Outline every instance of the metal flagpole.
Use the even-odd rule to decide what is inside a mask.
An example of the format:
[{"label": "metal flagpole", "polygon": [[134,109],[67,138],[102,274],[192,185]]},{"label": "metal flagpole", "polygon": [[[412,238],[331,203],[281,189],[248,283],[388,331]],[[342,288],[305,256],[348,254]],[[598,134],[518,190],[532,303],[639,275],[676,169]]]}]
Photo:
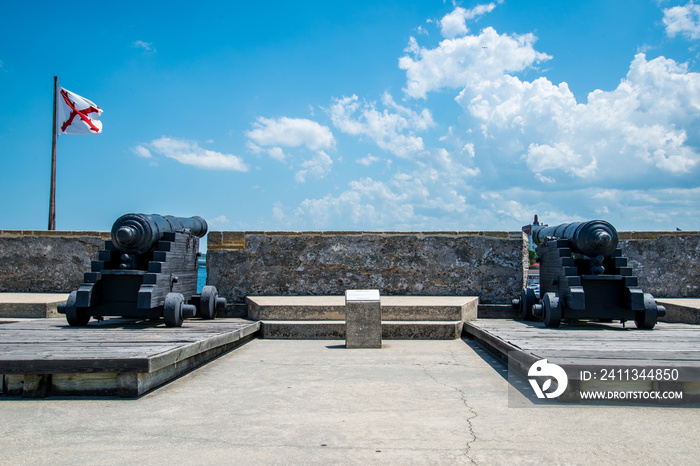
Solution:
[{"label": "metal flagpole", "polygon": [[53,118],[52,141],[52,151],[51,172],[50,195],[48,230],[56,230],[55,219],[55,196],[56,174],[56,157],[57,135],[57,86],[58,88],[57,80],[57,76],[54,76],[53,108]]}]

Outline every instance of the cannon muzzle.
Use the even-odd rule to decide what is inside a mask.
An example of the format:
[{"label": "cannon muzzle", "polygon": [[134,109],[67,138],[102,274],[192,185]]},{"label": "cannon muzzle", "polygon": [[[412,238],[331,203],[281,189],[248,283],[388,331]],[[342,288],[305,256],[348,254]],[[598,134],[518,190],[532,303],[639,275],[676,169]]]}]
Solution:
[{"label": "cannon muzzle", "polygon": [[532,228],[532,238],[534,243],[539,245],[544,242],[547,237],[554,237],[567,240],[572,251],[580,253],[590,257],[594,257],[600,255],[605,256],[609,256],[614,252],[617,247],[618,241],[618,235],[616,229],[608,222],[601,220],[592,220],[592,221],[563,224],[551,227],[534,225]]},{"label": "cannon muzzle", "polygon": [[112,242],[117,249],[123,252],[141,254],[149,250],[167,233],[180,232],[186,230],[198,237],[203,237],[206,233],[208,228],[205,220],[199,216],[189,217],[180,217],[129,213],[122,216],[113,223],[111,234]]}]

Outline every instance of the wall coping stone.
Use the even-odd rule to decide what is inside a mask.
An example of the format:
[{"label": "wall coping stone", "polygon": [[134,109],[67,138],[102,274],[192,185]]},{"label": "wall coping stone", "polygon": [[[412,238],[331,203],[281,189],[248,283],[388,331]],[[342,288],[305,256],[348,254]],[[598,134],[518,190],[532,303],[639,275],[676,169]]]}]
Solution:
[{"label": "wall coping stone", "polygon": [[403,236],[408,235],[421,238],[425,237],[448,236],[452,237],[465,236],[474,236],[509,239],[521,241],[523,233],[520,231],[209,231],[207,238],[207,250],[230,250],[238,250],[246,248],[246,236],[321,236],[325,237],[342,236],[363,236],[367,235],[376,236]]},{"label": "wall coping stone", "polygon": [[12,238],[29,236],[42,237],[79,237],[84,236],[95,237],[99,237],[106,240],[111,238],[111,232],[107,231],[93,231],[71,230],[0,230],[0,237],[7,238]]},{"label": "wall coping stone", "polygon": [[624,231],[622,232],[618,232],[618,237],[620,241],[641,240],[657,240],[661,237],[666,236],[674,237],[691,236],[696,236],[700,235],[700,231]]}]

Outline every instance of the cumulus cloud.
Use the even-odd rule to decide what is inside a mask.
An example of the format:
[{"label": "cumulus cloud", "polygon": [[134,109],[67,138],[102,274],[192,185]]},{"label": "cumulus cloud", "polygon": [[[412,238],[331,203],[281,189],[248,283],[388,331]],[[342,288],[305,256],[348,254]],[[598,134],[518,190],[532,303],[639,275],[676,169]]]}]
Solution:
[{"label": "cumulus cloud", "polygon": [[428,109],[423,109],[419,113],[396,103],[389,93],[385,93],[382,98],[383,110],[378,110],[376,102],[360,102],[356,94],[349,97],[336,98],[330,109],[330,115],[334,126],[344,133],[366,137],[380,148],[400,157],[409,157],[423,150],[424,144],[421,137],[414,134],[418,131],[423,131],[433,126],[434,122],[431,113]]},{"label": "cumulus cloud", "polygon": [[[459,218],[469,210],[468,200],[464,193],[471,190],[470,186],[479,174],[478,168],[469,167],[446,149],[431,149],[431,155],[424,160],[416,161],[412,172],[396,171],[388,180],[366,177],[349,182],[346,190],[338,195],[327,195],[321,198],[304,200],[294,211],[293,217],[300,222],[313,223],[315,227],[327,228],[331,225],[340,225],[344,228],[406,229],[419,228],[429,230],[449,228],[459,229]],[[444,218],[455,215],[453,219],[446,223]]]},{"label": "cumulus cloud", "polygon": [[153,157],[150,151],[145,147],[141,145],[140,145],[131,149],[133,153],[134,153],[139,156],[145,158],[151,158]]},{"label": "cumulus cloud", "polygon": [[490,12],[497,6],[494,2],[487,4],[482,4],[468,10],[461,7],[457,7],[451,12],[444,16],[439,23],[441,27],[441,34],[448,39],[452,39],[457,36],[466,34],[469,30],[466,25],[466,21],[471,20]]},{"label": "cumulus cloud", "polygon": [[357,160],[357,163],[368,167],[376,162],[380,160],[378,157],[371,155],[373,154],[368,154],[367,156]]},{"label": "cumulus cloud", "polygon": [[312,159],[307,160],[301,163],[302,169],[295,174],[295,181],[302,183],[306,182],[310,178],[321,179],[330,173],[333,163],[332,159],[323,151],[318,151]]},{"label": "cumulus cloud", "polygon": [[479,35],[471,35],[443,40],[435,49],[429,49],[419,46],[415,38],[411,37],[407,52],[399,61],[399,68],[406,70],[407,84],[404,90],[408,96],[416,98],[426,98],[428,92],[448,88],[459,88],[474,82],[496,79],[507,73],[516,73],[543,61],[549,60],[551,56],[534,50],[535,36],[532,34],[514,35],[498,34],[494,28],[488,27],[481,31]]},{"label": "cumulus cloud", "polygon": [[[612,91],[592,90],[584,101],[577,101],[566,82],[554,83],[536,69],[552,57],[535,49],[536,37],[532,34],[501,34],[491,27],[470,34],[469,21],[494,9],[493,3],[469,10],[459,7],[435,23],[445,39],[432,47],[421,46],[412,36],[398,66],[406,75],[405,99],[399,106],[387,92],[378,104],[353,96],[334,99],[328,113],[335,128],[399,157],[395,164],[372,176],[351,180],[341,192],[306,199],[297,206],[275,205],[275,215],[295,227],[434,230],[501,229],[513,230],[531,221],[536,212],[550,224],[604,217],[623,227],[666,228],[692,224],[700,214],[698,179],[700,164],[700,74],[689,71],[689,66],[665,57],[630,56],[629,69]],[[696,6],[692,3],[665,11],[664,24],[669,35],[681,34],[692,39],[697,22]],[[453,96],[460,116],[435,123],[430,107],[435,91]],[[355,161],[368,167],[378,159],[369,154]],[[526,81],[524,72],[543,76]]]},{"label": "cumulus cloud", "polygon": [[686,67],[663,57],[647,60],[645,54],[638,54],[632,62],[628,73],[615,90],[607,92],[599,90],[590,93],[586,103],[579,105],[565,82],[556,86],[544,77],[527,83],[513,76],[504,75],[499,79],[469,83],[455,99],[479,124],[483,137],[510,141],[510,145],[503,148],[501,156],[508,158],[522,156],[530,170],[537,175],[549,174],[543,181],[551,182],[555,173],[564,173],[590,181],[594,175],[600,181],[638,176],[657,170],[671,174],[684,174],[693,169],[700,160],[697,148],[688,145],[688,133],[695,133],[700,120],[700,74],[687,72]]},{"label": "cumulus cloud", "polygon": [[664,14],[663,21],[666,28],[666,32],[670,37],[674,37],[679,34],[684,36],[689,39],[700,39],[700,5],[696,5],[692,1],[683,6],[677,6],[670,8],[664,10]]},{"label": "cumulus cloud", "polygon": [[[328,175],[332,169],[333,161],[326,151],[335,147],[336,141],[330,129],[312,120],[295,118],[282,117],[278,119],[259,117],[253,125],[253,129],[246,132],[248,148],[255,153],[267,153],[271,158],[292,165],[298,164],[300,168],[296,173],[294,178],[296,182],[303,183],[310,179],[321,179]],[[298,155],[282,148],[297,148],[312,151],[311,157],[304,154]],[[295,162],[299,157],[304,159],[300,162]]]},{"label": "cumulus cloud", "polygon": [[278,119],[259,117],[253,125],[254,129],[247,131],[246,135],[251,141],[260,146],[271,146],[294,147],[304,146],[312,151],[329,149],[335,146],[335,140],[329,128],[311,120],[305,119],[282,117]]},{"label": "cumulus cloud", "polygon": [[150,154],[155,153],[175,160],[183,164],[193,166],[199,168],[213,170],[227,170],[244,172],[248,171],[248,167],[244,162],[242,158],[231,154],[226,154],[201,148],[197,142],[181,139],[167,137],[163,136],[146,144],[137,147],[134,152],[143,157],[147,157],[146,153]]},{"label": "cumulus cloud", "polygon": [[348,225],[364,225],[369,228],[382,228],[388,225],[401,225],[405,223],[415,223],[415,217],[412,204],[409,200],[409,193],[416,193],[402,189],[407,184],[407,180],[400,177],[396,177],[387,183],[369,178],[365,178],[349,183],[349,189],[336,196],[328,195],[319,199],[305,199],[295,211],[296,216],[312,222],[317,227],[323,227],[333,224],[344,223]]}]

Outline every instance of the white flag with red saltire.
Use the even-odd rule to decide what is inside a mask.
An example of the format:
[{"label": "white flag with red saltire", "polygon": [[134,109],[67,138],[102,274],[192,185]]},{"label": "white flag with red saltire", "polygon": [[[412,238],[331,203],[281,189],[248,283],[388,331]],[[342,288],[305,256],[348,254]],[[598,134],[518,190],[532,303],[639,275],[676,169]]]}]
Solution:
[{"label": "white flag with red saltire", "polygon": [[102,131],[102,124],[99,120],[100,115],[104,112],[99,107],[92,102],[59,86],[60,93],[58,97],[58,130],[59,134],[100,134]]}]

